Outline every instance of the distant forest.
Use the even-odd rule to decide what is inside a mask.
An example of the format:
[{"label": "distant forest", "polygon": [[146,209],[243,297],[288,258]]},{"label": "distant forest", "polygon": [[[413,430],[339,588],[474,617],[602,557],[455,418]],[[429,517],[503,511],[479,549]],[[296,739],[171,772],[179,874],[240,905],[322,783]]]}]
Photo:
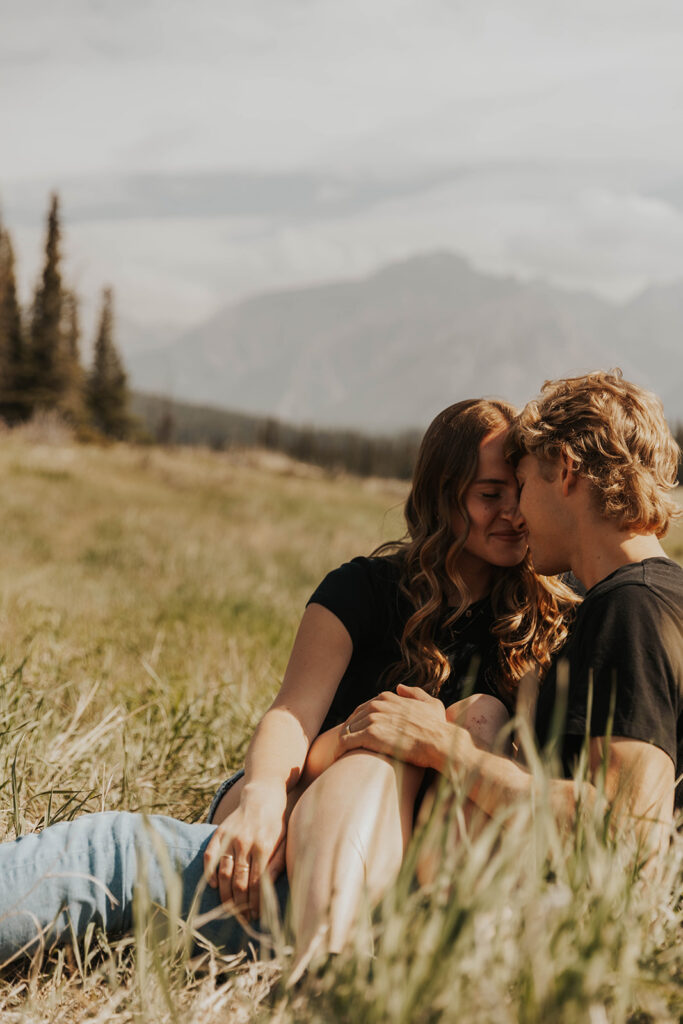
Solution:
[{"label": "distant forest", "polygon": [[391,437],[377,437],[350,430],[333,430],[291,425],[270,417],[260,417],[175,401],[154,395],[132,392],[131,408],[138,419],[144,423],[154,441],[163,444],[205,445],[219,450],[237,446],[256,446],[286,454],[293,458],[332,470],[342,470],[361,475],[410,479],[420,439],[420,432],[410,431]]}]

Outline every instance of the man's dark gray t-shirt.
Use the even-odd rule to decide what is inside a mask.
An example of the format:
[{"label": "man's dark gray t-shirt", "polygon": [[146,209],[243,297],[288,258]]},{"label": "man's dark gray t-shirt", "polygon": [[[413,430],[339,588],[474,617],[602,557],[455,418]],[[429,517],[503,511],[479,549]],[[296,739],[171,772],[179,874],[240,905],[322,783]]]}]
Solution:
[{"label": "man's dark gray t-shirt", "polygon": [[[683,568],[667,558],[651,558],[619,568],[589,590],[579,608],[571,636],[541,688],[536,711],[536,729],[539,745],[544,746],[550,738],[562,660],[567,664],[569,676],[565,723],[563,728],[561,756],[565,771],[570,772],[587,732],[594,737],[609,735],[634,739],[653,744],[668,754],[674,765],[677,780],[683,771]],[[683,806],[683,785],[677,785],[676,807]],[[592,688],[590,727],[587,731],[588,700]]]}]

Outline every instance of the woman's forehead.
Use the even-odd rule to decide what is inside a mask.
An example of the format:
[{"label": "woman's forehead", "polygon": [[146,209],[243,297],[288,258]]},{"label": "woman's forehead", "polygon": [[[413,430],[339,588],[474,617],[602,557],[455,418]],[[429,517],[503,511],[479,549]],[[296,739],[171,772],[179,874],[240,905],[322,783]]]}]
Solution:
[{"label": "woman's forehead", "polygon": [[503,449],[507,428],[488,434],[482,441],[479,448],[477,471],[477,479],[498,480],[507,481],[515,476],[511,466],[504,458]]}]

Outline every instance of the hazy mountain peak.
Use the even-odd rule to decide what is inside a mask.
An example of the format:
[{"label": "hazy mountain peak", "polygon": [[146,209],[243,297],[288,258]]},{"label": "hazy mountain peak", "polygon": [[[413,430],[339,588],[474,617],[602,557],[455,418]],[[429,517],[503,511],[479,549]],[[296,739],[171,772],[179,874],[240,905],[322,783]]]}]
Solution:
[{"label": "hazy mountain peak", "polygon": [[129,360],[134,385],[147,391],[170,392],[174,397],[322,425],[344,425],[366,430],[386,431],[423,425],[442,407],[468,395],[499,394],[520,405],[534,394],[546,378],[620,365],[626,374],[661,393],[670,418],[682,417],[680,336],[683,325],[683,285],[651,289],[625,307],[616,306],[588,293],[564,291],[538,279],[528,282],[478,271],[459,255],[440,250],[384,266],[366,277],[265,293],[226,307],[169,347]]}]

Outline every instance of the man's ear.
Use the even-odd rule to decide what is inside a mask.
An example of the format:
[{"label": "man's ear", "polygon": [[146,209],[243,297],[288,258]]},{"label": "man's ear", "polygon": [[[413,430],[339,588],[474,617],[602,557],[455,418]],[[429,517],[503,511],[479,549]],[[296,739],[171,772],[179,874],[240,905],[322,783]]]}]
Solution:
[{"label": "man's ear", "polygon": [[578,466],[575,459],[568,455],[564,448],[560,455],[560,477],[562,485],[562,492],[565,497],[569,495],[575,488],[578,480]]}]

